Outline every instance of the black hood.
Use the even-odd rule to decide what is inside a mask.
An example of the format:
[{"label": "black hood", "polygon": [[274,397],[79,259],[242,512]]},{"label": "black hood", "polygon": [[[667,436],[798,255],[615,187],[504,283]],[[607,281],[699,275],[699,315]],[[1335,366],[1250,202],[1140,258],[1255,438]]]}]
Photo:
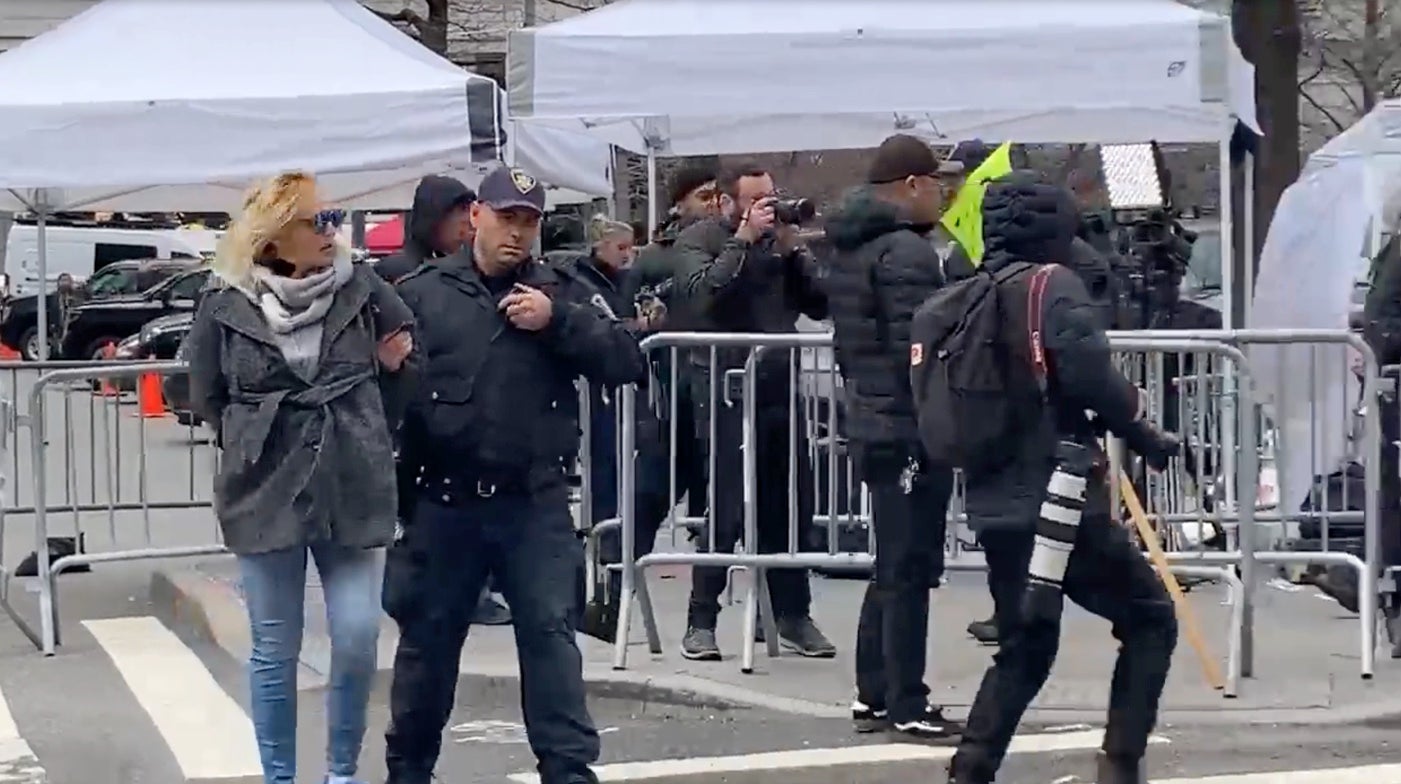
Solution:
[{"label": "black hood", "polygon": [[908,230],[923,234],[930,230],[932,226],[913,223],[905,217],[899,207],[876,197],[869,187],[860,187],[848,192],[837,210],[826,218],[826,236],[838,252],[848,252],[859,248],[872,240],[897,231]]},{"label": "black hood", "polygon": [[989,185],[985,193],[982,210],[985,251],[983,264],[990,272],[1010,263],[1020,261],[1041,264],[1072,264],[1072,248],[1079,222],[1078,209],[1072,195],[1066,189],[1037,182],[1032,174],[1014,173]]},{"label": "black hood", "polygon": [[412,208],[407,223],[405,235],[405,249],[411,247],[425,258],[430,258],[438,253],[434,245],[434,235],[437,227],[447,213],[456,207],[470,203],[476,199],[475,192],[459,181],[450,177],[431,175],[421,180],[415,192]]}]

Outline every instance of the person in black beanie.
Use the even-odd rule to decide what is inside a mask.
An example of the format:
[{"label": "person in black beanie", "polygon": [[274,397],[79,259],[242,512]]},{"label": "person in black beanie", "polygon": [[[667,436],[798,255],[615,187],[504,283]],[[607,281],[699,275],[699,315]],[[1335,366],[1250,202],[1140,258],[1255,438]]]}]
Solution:
[{"label": "person in black beanie", "polygon": [[886,729],[917,738],[947,737],[961,728],[929,703],[925,676],[930,588],[937,586],[943,571],[943,540],[953,480],[951,469],[930,465],[919,446],[909,374],[892,369],[908,367],[912,313],[944,283],[939,255],[929,237],[943,210],[943,176],[949,173],[926,143],[913,136],[895,135],[880,144],[865,184],[848,193],[839,209],[827,219],[826,233],[834,248],[828,295],[837,357],[847,390],[846,433],[854,448],[859,475],[871,492],[876,564],[860,613],[856,655],[857,696],[851,711],[859,732]]}]

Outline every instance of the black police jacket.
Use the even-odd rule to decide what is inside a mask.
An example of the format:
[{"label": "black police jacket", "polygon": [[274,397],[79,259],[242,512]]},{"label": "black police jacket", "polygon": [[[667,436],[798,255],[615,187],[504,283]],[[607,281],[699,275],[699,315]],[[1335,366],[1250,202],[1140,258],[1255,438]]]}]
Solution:
[{"label": "black police jacket", "polygon": [[944,283],[939,254],[925,234],[932,227],[916,225],[904,219],[896,207],[875,197],[866,187],[848,193],[839,209],[828,219],[826,233],[836,250],[827,284],[837,359],[845,380],[846,435],[863,445],[914,445],[918,440],[909,374],[910,326],[914,311]]},{"label": "black police jacket", "polygon": [[[402,433],[402,459],[428,475],[472,481],[547,483],[564,480],[562,468],[578,454],[579,438],[578,376],[608,387],[642,381],[646,369],[634,338],[617,318],[592,300],[595,292],[574,274],[529,258],[506,280],[487,281],[466,251],[422,267],[399,282],[398,291],[417,317],[423,364],[419,394],[409,409]],[[551,298],[553,313],[550,323],[537,333],[512,326],[498,307],[515,282],[538,289]]]}]

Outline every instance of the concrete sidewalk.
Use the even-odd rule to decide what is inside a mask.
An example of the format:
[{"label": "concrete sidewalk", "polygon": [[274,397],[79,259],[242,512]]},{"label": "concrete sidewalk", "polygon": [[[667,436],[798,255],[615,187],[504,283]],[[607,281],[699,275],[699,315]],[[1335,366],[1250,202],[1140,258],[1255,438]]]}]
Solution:
[{"label": "concrete sidewalk", "polygon": [[[1242,680],[1239,697],[1230,700],[1208,688],[1186,639],[1182,640],[1163,701],[1162,723],[1342,723],[1401,715],[1401,663],[1380,655],[1375,679],[1363,682],[1358,671],[1358,620],[1309,588],[1264,584],[1257,592],[1255,677]],[[841,651],[834,660],[813,660],[787,655],[771,660],[760,645],[752,675],[740,672],[737,647],[742,607],[736,605],[723,611],[718,635],[726,657],[722,662],[690,662],[678,655],[689,585],[687,569],[671,567],[651,570],[649,577],[665,652],[655,657],[646,649],[640,617],[634,616],[627,670],[612,669],[613,646],[583,636],[579,638],[592,693],[649,702],[760,707],[816,717],[845,717],[852,695],[855,628],[864,582],[813,578],[814,617]],[[1028,721],[1058,724],[1102,721],[1117,646],[1106,623],[1074,607],[1067,610],[1059,660]],[[991,604],[981,575],[959,574],[934,594],[929,655],[932,699],[961,713],[970,702],[994,649],[977,644],[963,631],[969,621],[988,616]],[[154,576],[153,597],[162,616],[213,640],[239,660],[247,656],[249,637],[232,558],[171,567]],[[462,673],[504,679],[519,677],[510,627],[474,627],[461,660]],[[309,583],[302,680],[307,689],[323,685],[330,657],[324,606],[314,573]],[[1224,587],[1203,584],[1190,593],[1213,653],[1224,662],[1229,612]],[[386,617],[380,639],[380,668],[390,669],[398,630]]]}]

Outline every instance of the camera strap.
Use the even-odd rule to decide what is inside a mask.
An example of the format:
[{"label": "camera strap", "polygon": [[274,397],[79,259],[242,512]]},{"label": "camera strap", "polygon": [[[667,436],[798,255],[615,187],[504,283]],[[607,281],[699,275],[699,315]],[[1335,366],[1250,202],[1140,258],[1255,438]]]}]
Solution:
[{"label": "camera strap", "polygon": [[1043,305],[1045,291],[1049,277],[1058,265],[1042,265],[1033,273],[1028,287],[1027,310],[1027,326],[1029,342],[1030,356],[1038,386],[1044,397],[1048,385],[1048,367],[1046,362],[1042,335]]}]

